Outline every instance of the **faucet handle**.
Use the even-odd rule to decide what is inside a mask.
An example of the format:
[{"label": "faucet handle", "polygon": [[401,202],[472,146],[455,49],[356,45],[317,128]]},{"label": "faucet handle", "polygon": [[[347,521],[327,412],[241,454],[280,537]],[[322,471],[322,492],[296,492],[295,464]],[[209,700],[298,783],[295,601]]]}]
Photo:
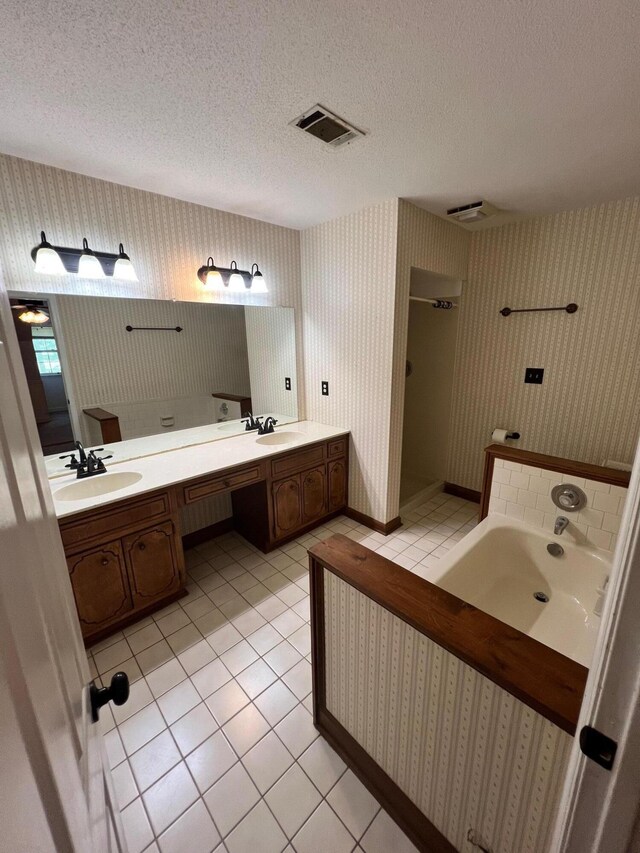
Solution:
[{"label": "faucet handle", "polygon": [[70,462],[63,467],[68,468],[74,470],[78,468],[79,464],[74,453],[66,454],[59,457],[59,460],[70,459]]}]

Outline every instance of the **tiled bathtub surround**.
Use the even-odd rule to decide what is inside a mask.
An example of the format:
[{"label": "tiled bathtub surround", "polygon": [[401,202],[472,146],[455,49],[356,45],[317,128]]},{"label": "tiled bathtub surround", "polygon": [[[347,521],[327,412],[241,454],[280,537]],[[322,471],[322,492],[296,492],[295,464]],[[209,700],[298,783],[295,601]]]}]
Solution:
[{"label": "tiled bathtub surround", "polygon": [[[504,514],[509,517],[518,519],[552,532],[556,518],[560,515],[566,516],[570,523],[564,534],[602,549],[614,551],[627,492],[625,488],[500,459],[495,459],[488,512]],[[583,489],[587,497],[587,506],[578,512],[568,512],[555,506],[550,497],[552,486],[563,483],[572,483]]]},{"label": "tiled bathtub surround", "polygon": [[339,531],[420,574],[472,528],[477,506],[442,494],[407,515],[404,528],[386,538],[342,517],[265,556],[234,534],[226,534],[187,553],[189,596],[94,647],[88,655],[93,673],[108,681],[114,671],[127,670],[132,683],[130,702],[120,708],[104,707],[101,719],[130,853],[321,853],[389,853],[417,853],[413,846],[312,726],[307,547]]}]

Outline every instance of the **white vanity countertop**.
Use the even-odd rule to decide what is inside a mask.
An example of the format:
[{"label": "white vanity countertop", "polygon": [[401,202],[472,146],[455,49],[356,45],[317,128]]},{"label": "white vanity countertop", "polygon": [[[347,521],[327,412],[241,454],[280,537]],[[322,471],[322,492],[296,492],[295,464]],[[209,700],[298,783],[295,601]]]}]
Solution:
[{"label": "white vanity countertop", "polygon": [[[331,439],[349,433],[346,429],[328,426],[311,421],[301,421],[276,428],[276,432],[298,433],[294,441],[279,445],[258,444],[256,432],[247,433],[218,440],[134,459],[111,465],[107,462],[107,473],[83,480],[77,480],[75,472],[50,480],[55,511],[58,518],[62,518],[213,473],[300,448],[310,444]],[[135,472],[142,475],[140,480],[128,486],[107,493],[78,500],[56,500],[56,493],[69,484],[96,481],[118,472]]]}]

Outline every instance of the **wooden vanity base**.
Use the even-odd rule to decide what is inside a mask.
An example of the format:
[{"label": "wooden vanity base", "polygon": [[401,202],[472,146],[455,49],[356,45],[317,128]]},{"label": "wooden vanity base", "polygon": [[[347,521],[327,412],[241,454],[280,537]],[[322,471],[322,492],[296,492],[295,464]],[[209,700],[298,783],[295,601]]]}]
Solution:
[{"label": "wooden vanity base", "polygon": [[89,646],[185,595],[186,574],[179,516],[180,507],[219,494],[231,493],[235,529],[264,553],[309,531],[345,510],[347,505],[348,463],[348,436],[341,436],[242,465],[61,519],[59,524],[85,645]]}]

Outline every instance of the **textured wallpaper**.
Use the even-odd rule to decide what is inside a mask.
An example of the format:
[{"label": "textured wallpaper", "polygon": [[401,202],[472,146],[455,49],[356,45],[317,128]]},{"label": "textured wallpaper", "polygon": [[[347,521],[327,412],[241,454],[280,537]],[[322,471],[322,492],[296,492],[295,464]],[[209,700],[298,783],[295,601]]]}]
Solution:
[{"label": "textured wallpaper", "polygon": [[[249,369],[253,409],[254,413],[274,412],[293,417],[297,416],[297,377],[295,351],[295,328],[293,310],[288,308],[272,308],[268,311],[248,306],[244,309],[247,335]],[[285,377],[291,378],[291,390],[287,391],[285,385]]]},{"label": "textured wallpaper", "polygon": [[[389,434],[393,349],[397,219],[398,200],[394,199],[306,230],[301,235],[303,298],[303,323],[307,416],[312,420],[349,429],[352,435],[350,463],[349,506],[379,520],[385,520],[387,505]],[[321,396],[321,380],[329,381],[329,396]]]},{"label": "textured wallpaper", "polygon": [[[412,266],[460,279],[466,279],[470,233],[458,226],[448,222],[404,200],[399,200],[398,220],[395,316],[394,325],[393,364],[390,422],[390,438],[386,516],[388,520],[398,515],[402,454],[403,423],[409,304],[410,280]],[[405,462],[406,467],[410,467],[410,460]],[[461,303],[462,297],[456,300]]]},{"label": "textured wallpaper", "polygon": [[[448,480],[475,489],[481,489],[483,453],[494,427],[514,428],[521,433],[520,448],[601,464],[605,459],[632,462],[640,425],[640,200],[636,197],[594,207],[538,218],[472,234],[468,281],[462,301],[454,394]],[[574,316],[562,312],[500,316],[501,307],[540,307],[573,302],[580,306]],[[525,367],[545,368],[543,385],[523,384]]]},{"label": "textured wallpaper", "polygon": [[[123,296],[235,304],[284,305],[296,308],[297,336],[297,373],[302,378],[300,263],[300,239],[298,231],[182,201],[0,154],[0,258],[8,290],[27,292],[72,293],[79,295]],[[85,235],[93,248],[115,252],[122,241],[136,268],[139,282],[93,281],[71,276],[36,276],[29,251],[39,242],[41,229],[46,231],[48,240],[56,245],[80,246]],[[241,268],[249,269],[253,261],[258,262],[270,289],[265,296],[215,294],[204,291],[195,273],[211,254],[220,265],[228,265],[234,258]],[[298,381],[298,396],[301,412],[304,404],[304,389]]]},{"label": "textured wallpaper", "polygon": [[357,741],[461,853],[479,853],[466,838],[471,827],[478,842],[495,853],[546,853],[572,742],[570,736],[479,673],[331,573],[325,572],[325,596],[327,708]]}]

